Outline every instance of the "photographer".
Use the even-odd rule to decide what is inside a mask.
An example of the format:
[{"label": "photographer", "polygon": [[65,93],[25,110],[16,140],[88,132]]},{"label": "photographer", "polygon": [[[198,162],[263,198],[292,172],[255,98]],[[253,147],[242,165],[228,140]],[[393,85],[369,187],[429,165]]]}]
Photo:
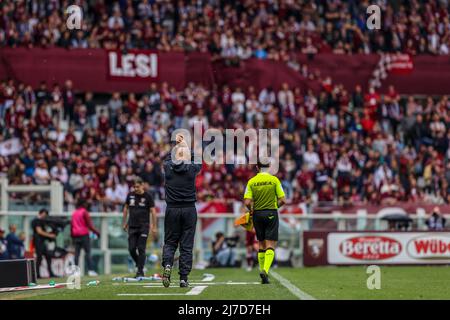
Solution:
[{"label": "photographer", "polygon": [[427,219],[426,224],[429,230],[434,231],[441,231],[445,229],[446,220],[441,213],[439,207],[435,207],[430,217]]},{"label": "photographer", "polygon": [[226,238],[222,232],[218,232],[216,235],[216,240],[212,244],[212,249],[213,253],[212,264],[219,267],[234,267],[236,262],[236,254],[233,248],[237,246],[238,236],[234,237]]},{"label": "photographer", "polygon": [[36,256],[36,264],[37,274],[38,278],[41,278],[40,271],[41,262],[43,257],[45,257],[47,264],[48,272],[50,277],[55,277],[55,276],[51,268],[51,253],[47,249],[46,241],[56,239],[56,234],[52,232],[46,232],[46,224],[45,220],[48,216],[48,211],[45,209],[41,209],[39,212],[37,217],[32,221],[33,239],[33,243],[35,248]]}]

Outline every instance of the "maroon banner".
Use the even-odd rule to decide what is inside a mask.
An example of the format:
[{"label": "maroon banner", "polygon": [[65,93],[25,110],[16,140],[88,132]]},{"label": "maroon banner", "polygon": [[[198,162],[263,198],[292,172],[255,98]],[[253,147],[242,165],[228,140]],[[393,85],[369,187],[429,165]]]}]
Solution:
[{"label": "maroon banner", "polygon": [[[121,92],[144,92],[149,89],[150,83],[156,80],[160,83],[165,82],[179,90],[185,87],[187,76],[185,58],[185,54],[176,52],[164,53],[159,53],[157,62],[159,71],[157,79],[146,78],[139,81],[130,81],[129,77],[118,77],[113,80],[109,78],[108,63],[108,51],[101,49],[72,49],[68,50],[60,48],[49,49],[3,48],[0,52],[0,79],[12,78],[30,85],[36,88],[42,80],[51,85],[55,83],[63,84],[68,79],[72,79],[76,91],[89,91],[101,93]],[[204,61],[209,62],[209,55],[200,54]]]},{"label": "maroon banner", "polygon": [[[76,90],[111,93],[115,91],[130,92],[146,92],[151,82],[166,82],[177,89],[183,89],[189,82],[200,83],[209,88],[218,85],[228,84],[232,87],[240,86],[244,88],[253,85],[257,91],[269,86],[277,90],[285,81],[292,87],[299,87],[304,91],[310,89],[317,92],[321,87],[321,83],[309,80],[280,61],[262,60],[253,58],[241,62],[240,67],[230,67],[221,62],[212,62],[208,53],[158,52],[142,50],[132,50],[125,52],[113,52],[100,49],[72,49],[54,48],[50,49],[0,48],[0,79],[12,78],[25,83],[37,87],[42,80],[51,85],[56,82],[61,84],[68,79],[72,79]],[[414,68],[408,75],[391,73],[383,82],[382,92],[386,92],[387,85],[394,85],[400,94],[450,94],[450,56],[413,56]],[[342,84],[351,93],[357,84],[366,87],[379,60],[379,55],[368,55],[360,54],[351,56],[331,54],[321,54],[311,57],[302,54],[297,56],[300,63],[307,66],[310,72],[319,71],[322,78],[330,76],[334,84]]]},{"label": "maroon banner", "polygon": [[271,87],[275,90],[279,89],[283,83],[287,83],[292,88],[299,87],[304,93],[309,89],[316,93],[320,91],[321,83],[317,81],[308,79],[289,67],[285,63],[269,60],[250,59],[242,61],[240,67],[226,67],[222,61],[213,63],[214,73],[216,83],[220,86],[226,84],[231,87],[238,87],[245,88],[252,85],[256,90],[260,90],[264,88]]},{"label": "maroon banner", "polygon": [[130,50],[126,52],[118,51],[107,51],[108,79],[113,80],[131,80],[146,81],[151,80],[155,81],[158,77],[158,55],[155,51],[145,50]]}]

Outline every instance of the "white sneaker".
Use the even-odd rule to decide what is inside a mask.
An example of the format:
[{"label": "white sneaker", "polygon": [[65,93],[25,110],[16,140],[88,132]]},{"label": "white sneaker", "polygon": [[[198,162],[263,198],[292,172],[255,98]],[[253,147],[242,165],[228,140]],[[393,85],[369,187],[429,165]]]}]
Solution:
[{"label": "white sneaker", "polygon": [[91,270],[89,271],[88,272],[88,276],[91,277],[97,277],[98,275],[95,271]]},{"label": "white sneaker", "polygon": [[251,272],[253,268],[250,266],[249,265],[246,269],[247,272]]}]

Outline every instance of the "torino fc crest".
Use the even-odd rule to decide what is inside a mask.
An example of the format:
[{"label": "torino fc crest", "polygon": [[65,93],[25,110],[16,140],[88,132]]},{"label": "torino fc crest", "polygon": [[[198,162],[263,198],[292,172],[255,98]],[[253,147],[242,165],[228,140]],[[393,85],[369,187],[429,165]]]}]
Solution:
[{"label": "torino fc crest", "polygon": [[308,252],[312,258],[319,258],[323,253],[324,240],[322,239],[308,239],[307,246]]}]

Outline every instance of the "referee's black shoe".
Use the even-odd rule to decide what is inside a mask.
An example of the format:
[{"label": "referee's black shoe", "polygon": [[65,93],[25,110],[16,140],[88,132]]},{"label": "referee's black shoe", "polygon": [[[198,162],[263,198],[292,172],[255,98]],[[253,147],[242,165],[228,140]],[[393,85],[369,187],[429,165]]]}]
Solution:
[{"label": "referee's black shoe", "polygon": [[270,284],[269,278],[267,273],[265,271],[261,271],[260,273],[261,281],[262,284]]},{"label": "referee's black shoe", "polygon": [[136,275],[135,276],[136,280],[137,278],[141,278],[145,277],[145,273],[142,271],[137,271]]},{"label": "referee's black shoe", "polygon": [[162,275],[162,280],[164,287],[168,288],[170,285],[170,280],[172,268],[170,265],[168,265],[164,268],[163,277]]},{"label": "referee's black shoe", "polygon": [[183,288],[188,288],[189,286],[189,282],[186,280],[180,280],[180,287]]}]

